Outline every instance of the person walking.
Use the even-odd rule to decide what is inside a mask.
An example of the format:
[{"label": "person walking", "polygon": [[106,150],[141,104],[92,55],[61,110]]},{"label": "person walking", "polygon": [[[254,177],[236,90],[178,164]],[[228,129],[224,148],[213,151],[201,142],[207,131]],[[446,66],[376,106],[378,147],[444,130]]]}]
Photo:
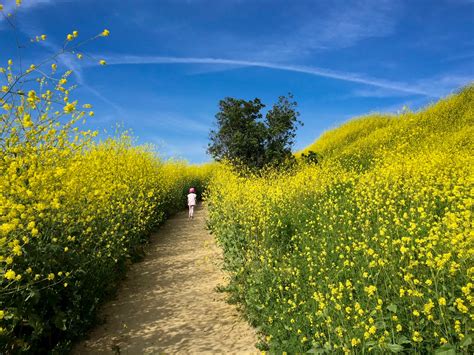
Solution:
[{"label": "person walking", "polygon": [[193,219],[194,212],[194,208],[196,204],[197,195],[196,195],[194,186],[189,189],[189,193],[187,196],[188,200],[189,214],[188,218],[191,219]]}]

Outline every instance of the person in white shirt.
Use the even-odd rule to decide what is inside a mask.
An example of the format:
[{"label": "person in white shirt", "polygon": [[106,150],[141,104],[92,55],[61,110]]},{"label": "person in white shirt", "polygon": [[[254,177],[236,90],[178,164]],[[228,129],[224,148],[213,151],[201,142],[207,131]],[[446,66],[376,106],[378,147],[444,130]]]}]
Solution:
[{"label": "person in white shirt", "polygon": [[189,219],[193,219],[194,209],[196,202],[197,196],[195,192],[195,190],[193,187],[189,189],[189,194],[187,195],[189,211]]}]

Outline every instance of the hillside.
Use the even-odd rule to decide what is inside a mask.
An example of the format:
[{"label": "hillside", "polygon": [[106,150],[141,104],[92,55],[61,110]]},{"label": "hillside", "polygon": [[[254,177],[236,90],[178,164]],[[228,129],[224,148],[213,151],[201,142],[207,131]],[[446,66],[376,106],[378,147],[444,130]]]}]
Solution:
[{"label": "hillside", "polygon": [[418,112],[406,111],[398,115],[387,115],[375,114],[358,118],[351,120],[337,128],[326,132],[318,139],[300,153],[311,151],[319,152],[326,159],[350,157],[356,158],[361,161],[372,161],[375,157],[379,157],[388,151],[396,151],[401,154],[417,153],[433,149],[445,151],[461,150],[472,151],[473,145],[472,141],[474,120],[474,85],[465,88],[458,93],[429,106]]},{"label": "hillside", "polygon": [[472,86],[417,113],[408,112],[395,116],[372,115],[354,120],[326,133],[309,148],[322,156],[321,162],[288,172],[275,171],[264,177],[241,178],[224,167],[209,186],[210,225],[224,250],[226,266],[233,276],[229,289],[244,308],[250,321],[262,331],[262,348],[272,351],[330,353],[334,352],[359,353],[368,351],[430,353],[435,351],[468,352],[472,350],[472,339],[474,240],[471,215],[473,206],[472,191],[474,185],[473,132],[474,91]]}]

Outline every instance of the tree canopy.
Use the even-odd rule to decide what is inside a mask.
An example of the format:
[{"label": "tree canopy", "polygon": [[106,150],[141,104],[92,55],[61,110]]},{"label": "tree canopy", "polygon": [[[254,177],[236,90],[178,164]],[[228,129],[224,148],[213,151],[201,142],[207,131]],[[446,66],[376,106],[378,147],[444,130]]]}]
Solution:
[{"label": "tree canopy", "polygon": [[303,123],[298,119],[299,113],[296,109],[297,104],[293,99],[293,95],[289,94],[285,96],[280,96],[278,100],[264,117],[261,111],[265,106],[258,97],[250,101],[228,97],[219,102],[219,111],[216,116],[217,129],[210,131],[210,142],[208,146],[208,152],[216,161],[226,160],[237,166],[245,166],[251,169],[260,169],[268,165],[277,166],[294,159],[291,151],[296,135],[297,125]]}]

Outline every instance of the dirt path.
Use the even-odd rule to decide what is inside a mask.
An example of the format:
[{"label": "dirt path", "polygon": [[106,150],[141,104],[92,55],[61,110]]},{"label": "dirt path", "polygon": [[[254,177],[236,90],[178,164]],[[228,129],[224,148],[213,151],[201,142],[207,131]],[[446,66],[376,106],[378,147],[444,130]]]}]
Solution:
[{"label": "dirt path", "polygon": [[133,264],[118,292],[117,298],[104,306],[102,310],[107,322],[92,331],[88,340],[79,343],[73,350],[73,354],[119,353],[126,354],[160,353],[257,353],[255,332],[251,328],[240,316],[234,306],[225,303],[225,294],[215,292],[216,285],[225,283],[225,275],[219,270],[219,265],[222,261],[221,253],[214,240],[205,228],[206,208],[197,207],[194,220],[189,221],[185,212],[180,213],[168,220],[151,239],[148,255],[140,263]]}]

